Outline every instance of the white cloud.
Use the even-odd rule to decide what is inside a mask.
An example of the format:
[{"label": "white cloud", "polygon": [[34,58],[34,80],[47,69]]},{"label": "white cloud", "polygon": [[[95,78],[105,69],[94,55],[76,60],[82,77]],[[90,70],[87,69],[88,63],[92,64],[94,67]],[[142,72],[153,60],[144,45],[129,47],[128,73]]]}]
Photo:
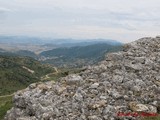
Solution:
[{"label": "white cloud", "polygon": [[0,7],[0,11],[6,12],[10,12],[12,10],[7,8],[1,7]]},{"label": "white cloud", "polygon": [[6,34],[15,34],[36,35],[51,36],[65,38],[63,37],[78,38],[109,38],[121,40],[125,42],[133,40],[139,37],[159,34],[160,29],[159,25],[160,17],[160,10],[159,12],[160,4],[160,0],[99,0],[40,0],[0,0],[0,19],[2,19],[2,14],[8,17],[3,17],[3,22],[0,22],[0,27],[6,29],[0,29],[0,32]]}]

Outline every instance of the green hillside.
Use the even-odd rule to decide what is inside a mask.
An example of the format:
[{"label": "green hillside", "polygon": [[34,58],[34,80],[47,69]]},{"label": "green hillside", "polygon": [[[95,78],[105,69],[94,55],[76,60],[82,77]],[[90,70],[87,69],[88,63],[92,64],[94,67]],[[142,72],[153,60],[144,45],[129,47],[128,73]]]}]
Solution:
[{"label": "green hillside", "polygon": [[30,57],[35,59],[39,57],[33,52],[26,50],[20,50],[13,53],[18,56]]},{"label": "green hillside", "polygon": [[0,55],[3,56],[16,56],[29,57],[36,59],[39,57],[33,52],[26,50],[12,51],[7,51],[0,48]]},{"label": "green hillside", "polygon": [[1,97],[0,95],[0,120],[4,120],[3,119],[6,113],[10,108],[11,110],[12,105],[13,107],[12,99],[12,95],[8,95],[10,96],[5,96]]},{"label": "green hillside", "polygon": [[42,52],[40,55],[45,57],[45,59],[43,59],[43,62],[52,64],[59,67],[59,66],[64,67],[64,66],[81,67],[85,65],[93,64],[103,59],[105,54],[109,52],[113,52],[121,50],[122,48],[123,47],[119,46],[110,45],[106,43],[97,43],[99,44],[95,44],[86,46],[81,46],[66,48],[58,48],[51,50]]},{"label": "green hillside", "polygon": [[24,57],[8,56],[0,56],[0,96],[3,95],[10,94],[20,89],[22,89],[29,85],[31,83],[39,81],[41,77],[49,73],[53,72],[53,68],[49,67],[50,66],[43,65],[37,61],[31,58]]}]

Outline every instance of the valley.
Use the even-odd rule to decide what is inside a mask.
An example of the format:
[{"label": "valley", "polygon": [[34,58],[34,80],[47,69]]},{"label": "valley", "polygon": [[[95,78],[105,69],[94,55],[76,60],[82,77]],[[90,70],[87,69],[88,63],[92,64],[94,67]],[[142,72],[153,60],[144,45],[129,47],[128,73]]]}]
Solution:
[{"label": "valley", "polygon": [[106,39],[92,39],[84,40],[64,39],[53,39],[45,38],[47,39],[19,36],[21,37],[15,36],[0,36],[0,55],[17,56],[30,57],[35,59],[41,62],[42,63],[46,63],[50,64],[59,68],[69,68],[67,67],[73,68],[78,67],[80,68],[84,66],[89,65],[95,64],[104,59],[105,54],[109,53],[110,52],[115,52],[121,50],[122,50],[122,43],[119,42],[114,40]]}]

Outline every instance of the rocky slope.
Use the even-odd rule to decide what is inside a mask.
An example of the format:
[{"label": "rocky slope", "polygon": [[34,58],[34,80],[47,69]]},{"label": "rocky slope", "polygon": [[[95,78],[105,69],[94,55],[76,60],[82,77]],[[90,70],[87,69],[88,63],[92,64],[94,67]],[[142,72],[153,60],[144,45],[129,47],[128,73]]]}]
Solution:
[{"label": "rocky slope", "polygon": [[117,115],[118,112],[128,113],[135,112],[137,113],[142,112],[156,113],[160,112],[160,36],[155,38],[143,38],[129,44],[124,45],[123,51],[116,53],[112,53],[107,55],[105,60],[94,66],[89,66],[86,71],[82,72],[79,74],[73,74],[61,79],[57,82],[38,83],[32,84],[24,90],[16,93],[13,99],[14,103],[14,107],[9,111],[7,113],[5,120],[115,120],[122,119],[126,120],[133,119],[137,120],[139,116],[137,117],[132,116],[128,116],[122,117],[121,115]]}]

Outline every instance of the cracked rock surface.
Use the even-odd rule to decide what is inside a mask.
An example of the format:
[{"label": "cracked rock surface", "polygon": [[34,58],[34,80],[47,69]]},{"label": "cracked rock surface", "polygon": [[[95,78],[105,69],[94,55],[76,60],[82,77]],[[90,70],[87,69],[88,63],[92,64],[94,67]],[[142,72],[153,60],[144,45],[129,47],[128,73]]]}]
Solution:
[{"label": "cracked rock surface", "polygon": [[124,50],[116,53],[111,53],[106,55],[106,59],[98,64],[99,65],[90,66],[84,71],[78,74],[73,74],[66,77],[62,78],[57,82],[52,81],[44,83],[36,83],[32,84],[24,90],[18,91],[15,95],[13,99],[14,103],[14,107],[8,111],[5,117],[5,120],[137,120],[138,118],[131,116],[118,116],[117,113],[121,112],[126,113],[139,112],[160,113],[160,37],[153,38],[147,37],[148,38],[143,38],[128,44],[124,44]]}]

